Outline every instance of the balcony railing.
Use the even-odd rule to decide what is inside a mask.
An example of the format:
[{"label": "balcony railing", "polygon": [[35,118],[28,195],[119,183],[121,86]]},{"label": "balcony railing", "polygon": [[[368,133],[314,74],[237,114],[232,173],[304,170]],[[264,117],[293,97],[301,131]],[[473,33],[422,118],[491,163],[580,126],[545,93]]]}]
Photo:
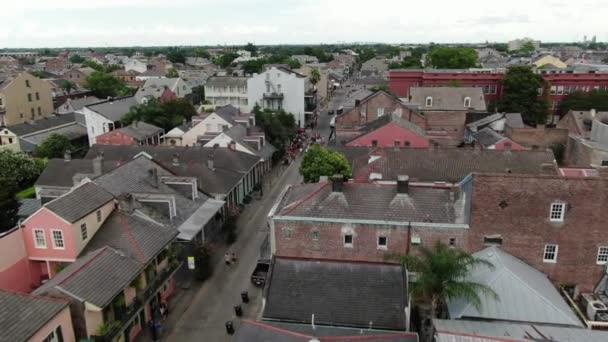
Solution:
[{"label": "balcony railing", "polygon": [[282,93],[274,92],[265,92],[263,95],[264,98],[267,99],[282,99],[284,98],[284,94],[281,92]]},{"label": "balcony railing", "polygon": [[[126,325],[138,314],[143,307],[153,296],[160,288],[164,282],[172,276],[181,266],[182,262],[177,263],[169,263],[167,268],[157,273],[155,277],[151,280],[143,290],[139,291],[133,301],[129,306],[125,306],[114,308],[115,312],[115,320],[109,323],[112,327],[110,331],[101,336],[91,336],[97,342],[110,342],[116,339],[125,328]],[[140,322],[141,324],[145,324],[145,322]]]}]

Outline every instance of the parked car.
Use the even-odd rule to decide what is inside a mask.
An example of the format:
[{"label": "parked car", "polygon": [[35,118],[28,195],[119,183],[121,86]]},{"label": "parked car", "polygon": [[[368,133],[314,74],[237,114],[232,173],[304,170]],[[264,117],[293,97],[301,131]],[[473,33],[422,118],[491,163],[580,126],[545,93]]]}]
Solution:
[{"label": "parked car", "polygon": [[251,276],[251,282],[255,285],[263,288],[265,284],[270,268],[271,262],[267,259],[259,259],[253,272]]},{"label": "parked car", "polygon": [[333,110],[328,110],[328,115],[334,115],[335,111]]}]

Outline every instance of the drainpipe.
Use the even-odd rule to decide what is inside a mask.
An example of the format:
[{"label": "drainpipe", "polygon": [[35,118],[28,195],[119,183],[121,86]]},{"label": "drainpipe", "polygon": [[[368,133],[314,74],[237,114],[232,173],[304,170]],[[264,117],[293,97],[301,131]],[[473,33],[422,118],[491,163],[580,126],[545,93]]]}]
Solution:
[{"label": "drainpipe", "polygon": [[409,256],[410,252],[411,236],[411,222],[412,221],[408,222],[407,233],[407,239],[406,252],[406,256]]}]

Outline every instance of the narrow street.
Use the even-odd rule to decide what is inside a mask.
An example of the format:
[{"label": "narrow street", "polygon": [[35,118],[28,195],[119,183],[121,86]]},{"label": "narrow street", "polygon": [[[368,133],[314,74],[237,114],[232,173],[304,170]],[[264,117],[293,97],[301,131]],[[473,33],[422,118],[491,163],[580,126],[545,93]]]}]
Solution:
[{"label": "narrow street", "polygon": [[[238,223],[238,240],[228,249],[237,253],[238,263],[229,267],[225,265],[222,258],[216,263],[214,273],[190,298],[186,298],[187,303],[182,303],[183,311],[175,310],[168,325],[169,329],[164,335],[163,341],[230,341],[230,336],[226,333],[225,322],[231,320],[238,330],[239,321],[234,312],[234,306],[241,304],[245,318],[255,319],[261,314],[262,290],[250,284],[250,275],[254,268],[259,255],[260,247],[268,233],[267,222],[267,216],[271,208],[286,185],[302,182],[298,170],[301,156],[288,167],[280,166],[268,176],[264,188],[264,195],[262,199],[254,201],[246,208],[239,218]],[[251,302],[247,304],[242,304],[240,295],[242,291],[248,291]]]}]

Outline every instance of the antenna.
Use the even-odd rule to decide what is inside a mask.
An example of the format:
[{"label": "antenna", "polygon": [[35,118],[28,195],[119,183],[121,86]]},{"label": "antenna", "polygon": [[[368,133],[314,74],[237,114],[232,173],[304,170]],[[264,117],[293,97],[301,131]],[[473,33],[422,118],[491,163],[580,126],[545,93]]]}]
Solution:
[{"label": "antenna", "polygon": [[313,331],[314,330],[316,329],[315,324],[315,316],[313,312],[311,319],[311,323]]}]

